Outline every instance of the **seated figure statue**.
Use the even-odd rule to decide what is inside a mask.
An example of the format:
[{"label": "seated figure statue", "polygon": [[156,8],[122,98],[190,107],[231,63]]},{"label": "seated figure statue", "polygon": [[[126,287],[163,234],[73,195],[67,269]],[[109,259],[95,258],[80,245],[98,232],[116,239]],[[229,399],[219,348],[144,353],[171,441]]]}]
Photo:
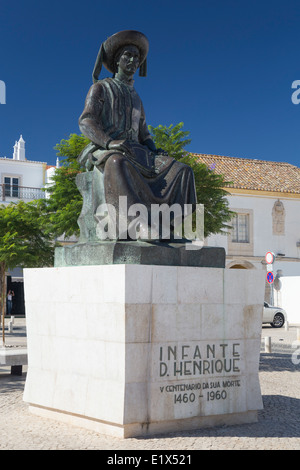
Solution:
[{"label": "seated figure statue", "polygon": [[[79,157],[79,162],[89,170],[95,169],[101,172],[103,190],[106,204],[115,208],[117,215],[117,239],[141,239],[148,240],[161,238],[159,227],[151,227],[151,204],[169,205],[178,204],[182,207],[186,204],[196,206],[196,195],[193,171],[190,167],[169,156],[162,150],[156,147],[147,128],[143,104],[134,87],[133,77],[136,71],[140,68],[140,76],[146,76],[146,61],[149,45],[145,35],[137,31],[122,31],[111,36],[102,44],[98,54],[93,73],[93,83],[87,95],[84,109],[79,119],[80,131],[92,141],[83,151]],[[119,202],[121,196],[127,196],[127,208],[138,203],[147,208],[147,217],[139,220],[137,228],[132,226],[137,218],[128,214],[128,210],[124,212]],[[110,78],[98,80],[102,65],[114,75]],[[129,238],[120,228],[119,220],[125,220],[127,228],[131,228]]]}]

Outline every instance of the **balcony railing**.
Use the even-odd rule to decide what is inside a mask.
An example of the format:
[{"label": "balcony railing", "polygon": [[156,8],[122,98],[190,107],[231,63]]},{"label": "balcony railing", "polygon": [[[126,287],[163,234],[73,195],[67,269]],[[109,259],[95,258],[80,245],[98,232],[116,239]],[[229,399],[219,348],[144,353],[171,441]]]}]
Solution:
[{"label": "balcony railing", "polygon": [[0,186],[0,201],[12,201],[16,199],[25,200],[29,200],[40,199],[45,198],[45,193],[42,189],[38,188],[27,187],[14,185],[2,184]]}]

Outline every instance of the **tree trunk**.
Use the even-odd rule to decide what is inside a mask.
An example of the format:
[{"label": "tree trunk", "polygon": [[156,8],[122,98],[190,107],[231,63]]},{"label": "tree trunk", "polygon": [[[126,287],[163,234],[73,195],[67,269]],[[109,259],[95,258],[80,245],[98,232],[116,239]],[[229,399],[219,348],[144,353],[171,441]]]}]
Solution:
[{"label": "tree trunk", "polygon": [[5,345],[5,325],[6,295],[6,266],[4,262],[0,262],[0,293],[1,291],[0,300],[0,309],[2,320],[2,343],[4,347]]}]

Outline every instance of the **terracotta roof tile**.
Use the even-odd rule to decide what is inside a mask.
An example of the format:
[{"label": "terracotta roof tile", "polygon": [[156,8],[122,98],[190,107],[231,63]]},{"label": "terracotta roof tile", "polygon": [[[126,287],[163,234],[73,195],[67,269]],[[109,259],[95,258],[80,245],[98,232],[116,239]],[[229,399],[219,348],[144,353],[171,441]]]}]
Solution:
[{"label": "terracotta roof tile", "polygon": [[191,155],[198,157],[199,160],[218,173],[224,175],[226,180],[233,182],[229,187],[240,189],[258,190],[300,194],[300,168],[289,163],[268,161],[252,159],[231,157],[205,154],[198,154],[192,153]]}]

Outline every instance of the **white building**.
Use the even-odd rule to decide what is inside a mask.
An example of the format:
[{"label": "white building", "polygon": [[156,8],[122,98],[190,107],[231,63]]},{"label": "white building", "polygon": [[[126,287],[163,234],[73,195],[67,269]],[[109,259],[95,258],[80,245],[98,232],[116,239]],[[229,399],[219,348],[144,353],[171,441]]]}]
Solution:
[{"label": "white building", "polygon": [[0,203],[16,202],[20,199],[27,201],[45,197],[44,191],[40,188],[43,188],[47,182],[48,174],[51,168],[47,164],[46,162],[38,162],[27,160],[25,153],[25,141],[21,135],[18,143],[16,140],[13,150],[13,158],[0,157]]},{"label": "white building", "polygon": [[226,180],[232,182],[229,189],[230,195],[228,196],[229,206],[237,215],[232,222],[233,228],[228,235],[213,235],[208,237],[206,244],[212,246],[223,246],[226,251],[226,267],[238,269],[254,269],[267,271],[265,256],[268,251],[273,252],[276,256],[273,268],[275,282],[270,285],[266,280],[266,289],[265,300],[286,309],[289,323],[300,324],[300,168],[287,163],[198,154],[199,160],[218,173],[225,175]]}]

